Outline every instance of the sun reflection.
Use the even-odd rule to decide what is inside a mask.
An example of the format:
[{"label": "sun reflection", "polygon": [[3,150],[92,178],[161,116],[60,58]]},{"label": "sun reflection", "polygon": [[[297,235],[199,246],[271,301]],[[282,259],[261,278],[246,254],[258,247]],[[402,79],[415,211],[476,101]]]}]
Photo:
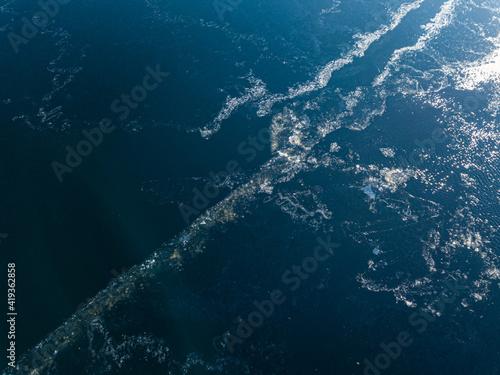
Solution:
[{"label": "sun reflection", "polygon": [[500,82],[500,35],[496,38],[491,40],[494,44],[496,48],[491,53],[467,66],[464,69],[462,78],[459,83],[462,89],[471,90],[477,88],[478,85],[482,83],[491,82],[499,84]]}]

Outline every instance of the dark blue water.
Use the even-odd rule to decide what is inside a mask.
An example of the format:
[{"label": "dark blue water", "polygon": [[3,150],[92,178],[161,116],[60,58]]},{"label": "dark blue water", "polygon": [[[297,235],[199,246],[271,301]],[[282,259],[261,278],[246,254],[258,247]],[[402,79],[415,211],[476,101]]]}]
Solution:
[{"label": "dark blue water", "polygon": [[[5,374],[495,374],[500,372],[498,307],[500,280],[497,231],[500,223],[499,140],[498,122],[500,75],[499,5],[494,1],[316,1],[167,2],[148,0],[121,4],[112,1],[52,3],[45,9],[35,2],[11,1],[0,6],[1,53],[0,90],[0,257],[7,284],[7,264],[16,263],[15,361],[1,357]],[[9,349],[8,324],[4,322],[0,342],[5,354]]]}]

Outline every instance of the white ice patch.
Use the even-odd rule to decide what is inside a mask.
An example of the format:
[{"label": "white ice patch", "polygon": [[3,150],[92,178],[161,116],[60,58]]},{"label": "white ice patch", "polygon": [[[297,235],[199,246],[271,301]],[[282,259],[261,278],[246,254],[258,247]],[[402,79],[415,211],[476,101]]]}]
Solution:
[{"label": "white ice patch", "polygon": [[380,172],[381,177],[380,182],[379,189],[387,189],[391,191],[391,192],[395,192],[400,186],[404,187],[407,181],[414,175],[413,171],[408,169],[404,170],[399,168],[395,168],[391,169],[387,168],[383,168]]},{"label": "white ice patch", "polygon": [[339,145],[335,142],[330,145],[330,151],[331,153],[335,153],[339,151],[341,149]]},{"label": "white ice patch", "polygon": [[260,191],[265,193],[268,194],[272,194],[274,189],[274,188],[269,180],[265,180],[259,187],[260,187]]}]

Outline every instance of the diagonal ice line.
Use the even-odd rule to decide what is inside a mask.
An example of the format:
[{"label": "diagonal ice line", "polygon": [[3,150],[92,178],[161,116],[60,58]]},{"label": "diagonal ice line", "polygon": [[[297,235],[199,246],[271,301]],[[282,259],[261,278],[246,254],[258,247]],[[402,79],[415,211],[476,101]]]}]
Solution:
[{"label": "diagonal ice line", "polygon": [[[236,189],[227,197],[208,210],[177,236],[142,264],[132,267],[99,293],[82,309],[77,312],[62,325],[49,335],[33,349],[27,352],[19,361],[19,374],[36,375],[52,364],[56,349],[59,351],[71,345],[76,338],[85,332],[90,321],[103,312],[111,310],[117,303],[130,297],[143,285],[148,283],[156,277],[159,272],[167,269],[181,267],[183,263],[203,251],[205,239],[212,228],[229,223],[237,218],[239,209],[246,202],[254,199],[255,195],[261,191],[260,186],[271,183],[275,185],[293,178],[302,170],[304,162],[317,144],[329,133],[337,128],[328,126],[321,129],[320,134],[312,141],[309,149],[299,149],[280,152],[263,165],[258,172],[253,175],[250,181]],[[360,37],[355,51],[348,53],[347,61],[334,61],[323,68],[314,81],[289,90],[288,98],[292,99],[306,92],[321,89],[328,84],[332,72],[351,62],[354,57],[362,57],[369,46],[383,35],[397,26],[408,12],[419,7],[423,0],[419,0],[414,3],[402,5],[394,15],[390,26],[384,26],[370,38],[366,34]],[[181,242],[178,238],[188,238],[188,241]],[[341,114],[337,119],[343,119]]]},{"label": "diagonal ice line", "polygon": [[[60,351],[69,346],[79,335],[86,332],[86,328],[93,318],[104,312],[112,309],[114,305],[134,295],[137,290],[151,281],[162,271],[182,267],[183,263],[203,251],[205,241],[212,228],[231,222],[239,217],[238,212],[245,202],[253,200],[255,195],[261,191],[261,186],[270,183],[274,185],[290,180],[302,170],[303,162],[312,151],[313,147],[305,150],[297,146],[297,150],[289,150],[281,152],[267,162],[251,177],[250,181],[236,189],[227,197],[208,210],[160,250],[156,252],[144,263],[133,267],[116,279],[117,280],[100,292],[84,307],[53,332],[35,348],[25,354],[19,361],[20,369],[20,374],[36,375],[52,364],[55,350]],[[324,135],[320,135],[314,141],[315,146],[323,139]],[[179,238],[188,239],[188,241],[180,241]]]},{"label": "diagonal ice line", "polygon": [[[19,361],[20,370],[19,374],[25,374],[36,375],[52,364],[56,349],[60,351],[72,344],[75,339],[85,332],[89,323],[97,316],[105,311],[109,311],[119,302],[125,300],[133,295],[143,286],[147,285],[151,281],[161,272],[169,269],[182,267],[184,262],[203,252],[205,240],[209,235],[211,229],[224,225],[237,219],[245,203],[255,199],[255,195],[262,191],[261,186],[269,185],[274,186],[290,180],[303,170],[304,162],[313,151],[315,146],[329,133],[338,128],[326,126],[311,142],[311,147],[305,149],[298,146],[294,149],[289,149],[284,152],[278,151],[277,155],[269,160],[251,177],[249,181],[235,190],[227,197],[208,210],[161,249],[157,251],[147,260],[143,264],[134,266],[120,276],[110,285],[101,291],[82,309],[76,313],[33,349],[25,354]],[[342,113],[337,119],[343,118]],[[302,126],[299,122],[296,126]]]}]

